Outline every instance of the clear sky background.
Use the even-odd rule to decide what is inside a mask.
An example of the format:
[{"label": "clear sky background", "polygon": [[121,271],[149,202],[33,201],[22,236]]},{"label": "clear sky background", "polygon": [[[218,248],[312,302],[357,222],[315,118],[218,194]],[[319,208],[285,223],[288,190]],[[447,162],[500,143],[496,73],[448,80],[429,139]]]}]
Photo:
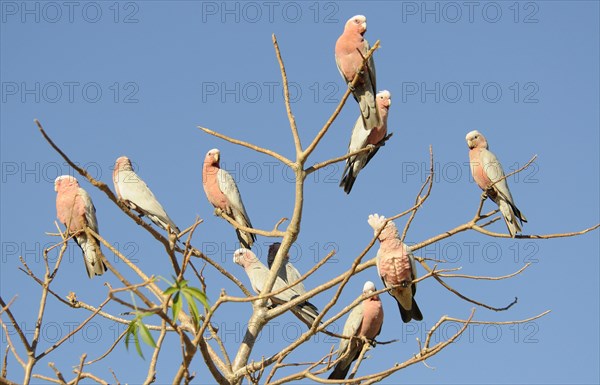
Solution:
[{"label": "clear sky background", "polygon": [[[393,93],[388,125],[394,136],[361,173],[349,197],[338,187],[343,165],[330,166],[308,178],[302,230],[290,257],[303,272],[332,249],[338,256],[305,283],[310,288],[343,272],[373,235],[365,219],[373,212],[391,216],[409,208],[427,173],[428,147],[433,145],[437,175],[431,196],[412,224],[406,241],[417,243],[470,220],[477,206],[481,190],[470,179],[465,133],[478,128],[509,173],[537,154],[534,166],[508,181],[517,204],[526,216],[525,235],[578,231],[599,222],[599,5],[597,1],[465,2],[202,2],[198,1],[76,2],[1,2],[1,35],[1,295],[7,301],[18,295],[12,309],[31,338],[41,289],[18,269],[21,254],[35,272],[42,274],[41,250],[57,240],[44,233],[56,231],[54,177],[73,172],[42,138],[32,120],[37,117],[62,150],[110,186],[113,163],[118,156],[128,155],[175,222],[184,229],[199,215],[203,219],[193,243],[247,283],[243,270],[231,261],[237,240],[230,226],[214,215],[201,187],[201,162],[209,148],[221,148],[223,166],[235,177],[254,226],[269,230],[282,217],[290,217],[293,204],[292,174],[272,159],[202,133],[197,124],[293,156],[293,144],[282,99],[280,75],[270,35],[276,33],[292,87],[293,107],[303,144],[307,144],[334,110],[346,87],[335,66],[333,48],[346,20],[357,13],[368,16],[368,41],[382,40],[376,57],[378,88]],[[599,232],[578,237],[550,240],[494,239],[469,231],[416,253],[450,261],[444,267],[462,267],[463,273],[498,276],[512,273],[531,261],[533,265],[517,278],[500,282],[448,280],[454,287],[470,297],[501,308],[518,296],[518,303],[508,311],[498,313],[478,307],[476,320],[522,320],[551,309],[546,317],[523,325],[495,327],[472,326],[457,342],[427,362],[433,370],[419,363],[389,378],[383,383],[599,383]],[[419,284],[417,299],[425,320],[403,325],[392,297],[382,296],[386,316],[380,340],[400,339],[397,343],[377,346],[358,374],[371,373],[410,358],[418,351],[417,341],[443,315],[466,319],[474,306],[456,297],[431,279]],[[158,244],[89,183],[81,181],[95,203],[101,234],[149,274],[171,276],[170,263]],[[98,318],[38,367],[50,376],[49,359],[68,376],[84,351],[90,359],[102,355],[125,326]],[[98,305],[107,295],[106,281],[117,285],[111,274],[88,280],[79,250],[72,242],[53,288],[64,297],[73,290],[81,301]],[[144,380],[148,363],[119,343],[110,360],[85,368],[111,382],[110,366],[122,383],[138,383]],[[351,98],[308,163],[318,162],[345,153],[358,108]],[[268,324],[251,357],[256,360],[276,352],[306,329],[289,313]],[[90,313],[67,308],[50,298],[40,349],[53,344]],[[241,340],[251,309],[249,304],[224,306],[215,319],[231,356]],[[170,336],[159,361],[158,383],[170,383],[180,360],[177,338]],[[325,355],[336,341],[319,335],[288,359],[305,362]],[[335,309],[340,309],[359,294],[365,279],[382,286],[373,267],[352,280]],[[215,300],[223,287],[232,295],[243,294],[210,267],[205,270],[209,298]],[[212,382],[199,353],[192,366],[197,374],[194,383]],[[270,240],[260,236],[254,249],[264,262]],[[10,355],[9,378],[20,382],[23,372]],[[311,301],[321,309],[333,293],[328,290]],[[458,325],[442,327],[434,340],[450,337]],[[111,304],[107,309],[118,314],[125,309]],[[506,232],[500,221],[490,229]],[[116,258],[104,247],[105,255],[113,262]],[[7,341],[3,332],[1,355]],[[336,324],[341,331],[345,317]]]}]

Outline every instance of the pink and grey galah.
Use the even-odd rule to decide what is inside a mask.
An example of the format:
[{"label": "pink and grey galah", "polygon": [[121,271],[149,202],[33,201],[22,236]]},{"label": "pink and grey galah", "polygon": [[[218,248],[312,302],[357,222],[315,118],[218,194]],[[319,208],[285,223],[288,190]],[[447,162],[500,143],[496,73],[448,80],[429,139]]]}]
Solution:
[{"label": "pink and grey galah", "polygon": [[121,156],[116,161],[113,172],[113,181],[117,196],[121,200],[131,209],[136,211],[142,215],[146,215],[153,222],[160,227],[168,231],[179,233],[179,229],[171,219],[146,184],[134,171],[130,159],[125,156]]},{"label": "pink and grey galah", "polygon": [[416,283],[411,282],[416,278],[416,267],[414,257],[409,247],[400,240],[398,229],[393,221],[386,222],[386,218],[377,214],[373,214],[368,217],[368,224],[374,229],[376,235],[383,226],[383,229],[378,237],[380,245],[376,258],[377,271],[386,288],[395,287],[388,292],[397,301],[402,320],[406,323],[412,319],[420,321],[424,318],[414,298],[416,291]]},{"label": "pink and grey galah", "polygon": [[[234,252],[233,261],[244,268],[253,289],[258,294],[260,294],[269,275],[270,271],[256,256],[250,249],[240,248]],[[319,314],[317,308],[309,302],[305,301],[292,308],[292,312],[301,320],[310,326]],[[283,304],[291,301],[302,294],[292,288],[290,288],[274,296],[270,297],[273,304]],[[277,291],[288,286],[278,275],[273,286],[272,291]]]},{"label": "pink and grey galah", "polygon": [[[301,275],[297,269],[290,263],[289,259],[289,255],[286,255],[280,268],[277,274],[288,286],[298,281],[301,277]],[[278,241],[269,246],[267,258],[268,264],[269,269],[271,269],[273,262],[278,251],[281,245]],[[293,288],[298,294],[302,294],[306,293],[306,289],[302,281],[293,286]]]},{"label": "pink and grey galah", "polygon": [[[211,149],[206,155],[203,166],[202,176],[203,188],[210,203],[217,209],[219,209],[231,217],[238,223],[243,226],[251,228],[251,223],[243,203],[237,186],[232,176],[226,171],[220,168],[220,151],[217,149]],[[236,229],[236,233],[239,241],[243,247],[250,248],[256,239],[255,234]]]},{"label": "pink and grey galah", "polygon": [[[363,300],[362,302],[352,309],[345,323],[342,335],[349,337],[363,337],[372,340],[379,335],[382,327],[384,316],[382,304],[378,295],[374,295]],[[338,351],[338,362],[328,379],[344,379],[350,369],[352,362],[357,359],[363,347],[364,343],[362,339],[355,338],[351,339],[341,339]],[[376,291],[374,283],[368,280],[364,285],[363,290],[363,295],[366,296]]]},{"label": "pink and grey galah", "polygon": [[478,186],[497,204],[504,219],[510,235],[514,238],[517,233],[521,231],[521,226],[523,222],[527,222],[525,217],[516,206],[508,186],[502,166],[494,154],[490,150],[486,139],[479,131],[475,130],[468,133],[466,137],[467,144],[469,148],[470,169],[473,177]]},{"label": "pink and grey galah", "polygon": [[364,168],[375,155],[379,149],[385,142],[387,134],[387,122],[389,109],[391,105],[391,94],[388,90],[383,90],[376,95],[376,101],[381,119],[381,124],[369,130],[365,126],[364,121],[360,115],[354,126],[349,145],[348,154],[364,148],[369,147],[373,149],[369,152],[364,152],[353,156],[347,159],[340,185],[348,195],[349,194],[357,177],[359,172]]},{"label": "pink and grey galah", "polygon": [[375,66],[373,56],[370,57],[363,69],[363,62],[370,48],[369,44],[364,37],[367,27],[366,17],[362,15],[355,15],[346,22],[343,32],[336,42],[335,49],[335,56],[337,67],[345,81],[350,84],[358,72],[360,77],[351,92],[358,103],[360,108],[361,114],[364,120],[364,126],[369,130],[374,128],[380,126],[380,118],[376,103],[376,79]]},{"label": "pink and grey galah", "polygon": [[106,271],[106,267],[102,259],[103,255],[98,241],[92,235],[88,235],[85,230],[89,228],[95,232],[99,233],[96,215],[96,210],[88,193],[80,187],[76,178],[69,175],[63,175],[56,178],[54,184],[54,188],[57,193],[56,199],[57,219],[67,227],[69,235],[77,233],[74,237],[75,241],[82,251],[87,274],[91,278],[95,275],[101,275]]}]

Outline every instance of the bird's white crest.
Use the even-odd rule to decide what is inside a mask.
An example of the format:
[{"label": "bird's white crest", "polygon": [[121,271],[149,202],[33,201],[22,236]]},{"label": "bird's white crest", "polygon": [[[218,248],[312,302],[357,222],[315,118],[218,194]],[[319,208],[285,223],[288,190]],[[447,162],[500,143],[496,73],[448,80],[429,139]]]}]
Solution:
[{"label": "bird's white crest", "polygon": [[219,162],[220,154],[220,150],[216,148],[213,148],[207,152],[206,156],[212,155],[216,161],[217,162]]},{"label": "bird's white crest", "polygon": [[54,182],[54,190],[57,191],[57,184],[62,180],[68,180],[71,182],[69,183],[77,182],[77,179],[74,177],[70,175],[61,175],[56,178]]},{"label": "bird's white crest", "polygon": [[376,289],[375,284],[371,281],[366,281],[363,287],[363,293],[368,293],[376,291]]},{"label": "bird's white crest", "polygon": [[487,141],[484,135],[482,135],[479,131],[475,130],[469,132],[466,137],[466,141],[469,148],[472,149],[476,147],[477,146],[482,146],[487,149],[489,148]]},{"label": "bird's white crest", "polygon": [[365,31],[366,31],[367,27],[367,23],[366,16],[362,15],[356,15],[352,17],[346,22],[346,25],[357,20],[362,26]]},{"label": "bird's white crest", "polygon": [[379,92],[376,95],[377,98],[384,98],[388,99],[388,107],[391,106],[392,102],[391,97],[391,92],[387,90],[383,90]]},{"label": "bird's white crest", "polygon": [[246,249],[242,248],[238,249],[233,253],[233,259],[234,263],[240,264],[239,263],[239,259]]},{"label": "bird's white crest", "polygon": [[233,262],[242,265],[241,261],[243,259],[242,258],[248,261],[251,261],[258,258],[254,256],[253,257],[252,251],[248,249],[244,248],[240,248],[235,251],[233,255]]},{"label": "bird's white crest", "polygon": [[389,98],[391,98],[391,92],[387,90],[381,90],[383,91],[379,91],[376,96],[379,97],[379,96],[383,96]]},{"label": "bird's white crest", "polygon": [[60,175],[62,176],[58,176],[55,180],[55,184],[56,183],[61,180],[66,179],[76,180],[76,178],[70,175]]},{"label": "bird's white crest", "polygon": [[116,166],[114,166],[118,169],[127,170],[133,170],[133,168],[130,159],[126,156],[122,156],[118,158],[117,158],[115,162]]},{"label": "bird's white crest", "polygon": [[369,225],[376,231],[377,231],[382,227],[386,220],[385,216],[379,216],[381,215],[374,213],[376,214],[373,214],[369,215],[368,220]]},{"label": "bird's white crest", "polygon": [[476,136],[481,136],[481,133],[479,131],[475,130],[473,130],[466,135],[466,139],[467,141],[471,140]]},{"label": "bird's white crest", "polygon": [[366,16],[359,14],[357,15],[355,15],[348,20],[349,21],[357,19],[363,22],[366,22]]}]

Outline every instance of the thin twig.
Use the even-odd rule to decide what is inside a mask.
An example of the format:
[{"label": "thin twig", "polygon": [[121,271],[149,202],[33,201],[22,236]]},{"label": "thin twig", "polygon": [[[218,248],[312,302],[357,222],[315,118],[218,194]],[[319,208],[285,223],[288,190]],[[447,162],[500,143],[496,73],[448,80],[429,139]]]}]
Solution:
[{"label": "thin twig", "polygon": [[245,141],[238,140],[217,132],[201,126],[198,126],[198,128],[209,134],[238,145],[246,147],[253,150],[270,156],[280,161],[289,167],[293,168],[293,162],[278,153],[274,151],[263,148]]},{"label": "thin twig", "polygon": [[74,384],[72,385],[78,385],[79,382],[81,378],[81,375],[87,355],[86,353],[85,353],[81,356],[78,370],[74,370],[75,373],[77,373],[76,377],[72,383]]},{"label": "thin twig", "polygon": [[289,121],[295,146],[296,153],[300,153],[302,150],[301,142],[300,140],[296,123],[291,107],[289,93],[289,89],[287,76],[285,68],[278,43],[275,34],[272,34],[272,39],[276,54],[277,59],[280,67],[280,71],[282,78],[284,94],[284,98],[285,106]]},{"label": "thin twig", "polygon": [[424,261],[420,261],[420,263],[428,272],[432,273],[433,278],[437,280],[442,286],[462,299],[469,302],[488,309],[495,311],[503,311],[507,310],[518,302],[516,297],[512,302],[507,305],[503,307],[494,307],[478,301],[472,299],[464,295],[456,290],[446,283],[439,277],[437,275],[434,270],[429,267]]}]

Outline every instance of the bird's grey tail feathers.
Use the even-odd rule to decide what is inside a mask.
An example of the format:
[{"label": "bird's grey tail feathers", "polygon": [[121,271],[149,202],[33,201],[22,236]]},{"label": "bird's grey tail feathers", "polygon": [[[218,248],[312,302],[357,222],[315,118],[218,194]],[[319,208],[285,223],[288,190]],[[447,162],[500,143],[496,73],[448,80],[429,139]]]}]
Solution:
[{"label": "bird's grey tail feathers", "polygon": [[350,354],[353,356],[348,356],[341,359],[336,365],[333,372],[329,375],[328,379],[345,379],[352,364],[358,357],[362,348],[362,342],[355,341],[350,344],[358,344],[358,346],[354,345],[354,347],[350,348],[349,347],[350,351],[347,350],[348,354]]},{"label": "bird's grey tail feathers", "polygon": [[336,365],[333,372],[329,375],[328,379],[335,379],[339,380],[341,379],[345,379],[347,375],[351,365],[351,363],[346,365],[346,363],[342,361]]},{"label": "bird's grey tail feathers", "polygon": [[175,225],[173,221],[168,218],[166,223],[156,216],[154,215],[148,215],[148,218],[154,223],[166,231],[168,231],[168,227],[170,227],[171,231],[172,232],[176,234],[180,233],[180,229]]},{"label": "bird's grey tail feathers", "polygon": [[348,160],[345,167],[343,173],[343,177],[338,186],[342,187],[345,193],[349,194],[351,191],[357,175],[354,175],[353,172],[354,161]]},{"label": "bird's grey tail feathers", "polygon": [[503,199],[499,199],[498,205],[510,235],[514,238],[516,234],[522,231],[519,221],[521,221],[521,223],[526,220],[517,208],[509,202]]},{"label": "bird's grey tail feathers", "polygon": [[399,301],[397,301],[398,306],[403,322],[406,323],[410,322],[413,319],[417,321],[421,321],[423,318],[422,314],[414,298],[413,297],[411,309],[410,310],[404,309],[401,305]]},{"label": "bird's grey tail feathers", "polygon": [[[250,249],[256,239],[256,234],[250,233],[236,229],[236,234],[239,241],[242,247]],[[244,226],[251,228],[253,227],[249,219],[248,219],[243,215],[234,214],[234,219],[239,223]]]},{"label": "bird's grey tail feathers", "polygon": [[[319,314],[318,308],[309,302],[307,301],[303,303],[296,306],[292,310],[297,317],[301,320],[309,327],[313,324],[316,318]],[[295,298],[293,296],[292,300]]]},{"label": "bird's grey tail feathers", "polygon": [[82,234],[75,237],[74,238],[77,244],[81,249],[83,254],[84,264],[89,278],[101,275],[106,272],[107,268],[102,259],[103,254],[97,241],[93,237],[89,237],[85,234]]}]

